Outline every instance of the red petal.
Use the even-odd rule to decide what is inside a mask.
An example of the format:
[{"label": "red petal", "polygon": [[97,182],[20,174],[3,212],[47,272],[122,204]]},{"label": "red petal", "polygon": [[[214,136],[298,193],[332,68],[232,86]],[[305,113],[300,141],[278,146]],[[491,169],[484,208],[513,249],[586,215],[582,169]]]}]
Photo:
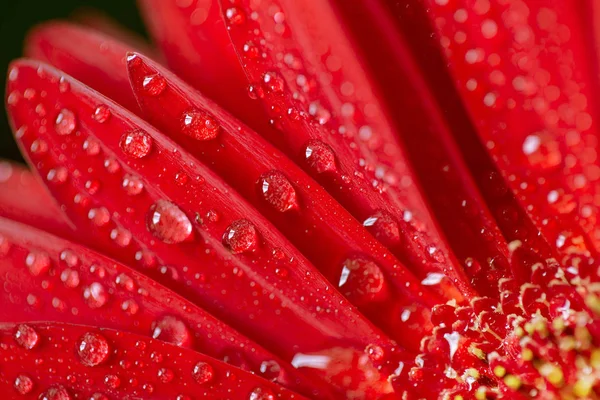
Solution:
[{"label": "red petal", "polygon": [[[301,3],[289,0],[257,2],[223,0],[222,7],[230,34],[255,96],[260,97],[275,124],[285,135],[287,154],[296,160],[359,220],[365,221],[380,213],[389,214],[392,222],[399,225],[402,240],[390,246],[394,253],[409,265],[421,279],[425,280],[431,274],[448,276],[466,295],[473,293],[463,270],[454,259],[432,218],[387,115],[381,106],[370,81],[355,56],[355,52],[328,1]],[[462,294],[451,290],[442,290],[444,296],[460,298]]]},{"label": "red petal", "polygon": [[126,52],[136,50],[130,45],[121,43],[107,35],[89,28],[62,22],[49,22],[35,28],[29,35],[26,40],[25,52],[26,56],[46,62],[87,84],[93,83],[94,88],[133,112],[139,111],[134,95],[129,88],[126,66]]},{"label": "red petal", "polygon": [[[0,321],[23,322],[46,320],[57,322],[81,324],[121,330],[141,335],[149,336],[200,352],[276,381],[285,386],[307,389],[313,387],[290,365],[280,360],[209,314],[143,275],[75,243],[66,241],[9,220],[0,218],[0,273],[8,278],[0,295],[3,306],[0,310]],[[274,365],[280,373],[264,368]]]},{"label": "red petal", "polygon": [[[401,343],[410,343],[417,350],[421,336],[417,330],[409,337],[402,332],[418,323],[425,330],[429,322],[417,321],[429,312],[417,303],[427,304],[427,309],[437,303],[433,296],[424,293],[417,280],[350,215],[314,181],[290,160],[258,135],[212,102],[145,57],[137,55],[129,58],[128,64],[133,88],[143,113],[152,124],[166,133],[214,171],[249,201],[310,259],[333,284],[341,283],[340,290],[369,317],[395,334]],[[367,294],[361,290],[375,278],[363,268],[350,272],[345,265],[359,259],[370,260],[375,274],[385,274],[391,285],[386,283],[373,288]],[[400,314],[407,309],[412,317],[401,323]],[[210,122],[214,136],[206,137],[206,120]],[[349,292],[353,279],[359,279],[355,292]],[[386,222],[376,220],[372,223],[382,225]]]},{"label": "red petal", "polygon": [[[295,399],[303,398],[259,377],[198,353],[155,340],[125,332],[66,324],[37,322],[24,325],[5,323],[0,324],[0,360],[7,366],[0,375],[0,386],[6,395],[16,399],[21,393],[37,398],[69,400],[77,398],[103,399],[107,396],[123,399],[128,398],[163,399],[178,395],[185,399],[194,396],[210,398],[244,399],[253,398],[251,393],[270,393],[272,398]],[[35,345],[29,350],[29,344]]]},{"label": "red petal", "polygon": [[[30,162],[46,180],[53,195],[67,205],[66,212],[79,229],[92,232],[97,241],[89,244],[126,263],[132,263],[145,272],[283,357],[291,357],[298,351],[316,351],[336,345],[353,346],[362,349],[375,342],[389,352],[395,346],[344,300],[298,251],[254,209],[205,167],[179,147],[141,120],[67,76],[54,69],[31,61],[21,61],[12,66],[9,91],[19,93],[33,86],[47,94],[38,100],[51,111],[50,118],[40,119],[35,112],[35,104],[23,98],[9,106],[9,114],[19,130],[18,141],[25,150],[34,138],[42,138],[48,142],[50,151],[42,157],[26,151]],[[85,193],[88,182],[98,182],[100,186],[92,196]],[[99,107],[108,112],[96,112]],[[67,82],[70,90],[63,90]],[[186,179],[175,179],[178,174]]]},{"label": "red petal", "polygon": [[[48,193],[45,187],[41,185],[30,171],[19,165],[5,161],[0,161],[0,216],[19,221],[63,237],[74,238],[74,231],[54,200]],[[38,150],[46,149],[47,143],[38,140],[34,147]]]}]

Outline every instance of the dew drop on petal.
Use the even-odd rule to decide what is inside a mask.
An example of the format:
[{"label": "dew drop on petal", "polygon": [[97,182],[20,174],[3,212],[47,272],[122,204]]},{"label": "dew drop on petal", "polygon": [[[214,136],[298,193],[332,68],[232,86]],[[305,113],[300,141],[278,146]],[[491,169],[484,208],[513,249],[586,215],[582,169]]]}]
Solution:
[{"label": "dew drop on petal", "polygon": [[160,74],[154,74],[144,77],[142,84],[143,90],[145,94],[152,96],[157,96],[161,94],[165,90],[166,86],[166,80]]},{"label": "dew drop on petal", "polygon": [[214,376],[214,372],[213,367],[209,364],[205,362],[198,362],[194,367],[192,371],[192,375],[194,380],[199,384],[204,384],[209,382],[213,380]]},{"label": "dew drop on petal", "polygon": [[108,295],[102,284],[95,282],[84,289],[83,295],[85,300],[89,307],[94,308],[100,308],[106,303],[108,299]]},{"label": "dew drop on petal", "polygon": [[25,324],[21,324],[17,326],[17,329],[14,335],[14,338],[18,345],[26,349],[30,350],[34,348],[38,345],[39,341],[39,336],[33,327]]},{"label": "dew drop on petal", "polygon": [[231,8],[226,9],[225,14],[227,21],[230,25],[239,25],[243,24],[246,20],[246,16],[244,12],[244,11],[237,7],[231,7]]},{"label": "dew drop on petal", "polygon": [[344,262],[338,286],[341,293],[349,299],[353,303],[358,304],[374,300],[383,289],[385,283],[383,274],[380,268],[372,261],[358,257],[348,259]]},{"label": "dew drop on petal", "polygon": [[75,288],[79,285],[80,281],[80,279],[78,271],[73,269],[67,268],[61,272],[60,278],[64,285],[69,288]]},{"label": "dew drop on petal", "polygon": [[237,254],[254,250],[258,244],[258,234],[253,224],[249,221],[245,219],[240,219],[233,222],[226,230],[223,236],[223,244],[235,254]]},{"label": "dew drop on petal", "polygon": [[161,241],[170,244],[180,243],[189,238],[192,233],[192,224],[184,212],[174,204],[166,200],[161,199],[151,206],[147,220],[147,227],[150,232]]},{"label": "dew drop on petal", "polygon": [[364,221],[363,224],[377,239],[387,246],[393,246],[398,244],[400,240],[400,231],[398,223],[390,213],[383,211],[378,211]]},{"label": "dew drop on petal", "polygon": [[284,87],[284,82],[282,78],[278,74],[274,72],[268,72],[263,75],[263,82],[266,89],[271,92],[279,92],[283,91]]},{"label": "dew drop on petal", "polygon": [[68,178],[68,170],[64,167],[58,167],[56,168],[50,169],[47,174],[47,180],[52,183],[57,184],[62,184],[66,182]]},{"label": "dew drop on petal", "polygon": [[68,135],[74,132],[76,128],[77,122],[75,115],[73,112],[67,109],[62,109],[57,116],[55,122],[55,129],[58,135]]},{"label": "dew drop on petal", "polygon": [[182,133],[194,139],[203,141],[215,139],[219,135],[220,125],[213,117],[207,113],[193,109],[195,110],[190,110],[184,113],[181,120]]},{"label": "dew drop on petal", "polygon": [[91,138],[87,138],[84,142],[83,144],[83,148],[86,152],[89,155],[93,155],[91,156],[97,155],[100,153],[101,147],[100,149],[100,144],[95,139]]},{"label": "dew drop on petal", "polygon": [[298,207],[295,189],[285,175],[278,171],[271,171],[262,175],[258,181],[259,189],[262,194],[264,199],[274,208],[278,211],[283,212]]},{"label": "dew drop on petal", "polygon": [[97,106],[94,112],[93,117],[96,121],[100,123],[104,123],[110,118],[111,114],[110,110],[107,106],[102,104],[102,105]]},{"label": "dew drop on petal", "polygon": [[318,173],[323,173],[329,171],[333,171],[337,170],[334,152],[330,146],[318,140],[311,140],[306,144],[304,155],[309,167]]},{"label": "dew drop on petal", "polygon": [[258,387],[254,389],[253,389],[251,393],[249,395],[248,400],[275,400],[275,395],[270,390],[265,388]]},{"label": "dew drop on petal", "polygon": [[136,158],[142,158],[148,155],[152,147],[152,138],[147,133],[140,130],[137,130],[129,132],[123,134],[120,141],[120,147],[124,153],[131,157]]},{"label": "dew drop on petal", "polygon": [[152,323],[152,337],[156,339],[182,347],[190,347],[192,342],[192,336],[188,328],[184,322],[177,318],[172,316],[165,316]]},{"label": "dew drop on petal", "polygon": [[108,388],[112,389],[116,389],[121,386],[121,381],[119,377],[118,376],[113,374],[109,374],[104,377],[104,383]]},{"label": "dew drop on petal", "polygon": [[78,339],[76,346],[76,351],[79,357],[80,361],[84,366],[93,367],[101,364],[107,360],[109,355],[110,350],[108,342],[105,337],[97,333],[91,332],[87,332]]},{"label": "dew drop on petal", "polygon": [[21,374],[16,377],[13,386],[18,393],[22,395],[25,395],[31,392],[33,388],[33,382],[31,378],[26,375]]},{"label": "dew drop on petal", "polygon": [[94,208],[89,210],[88,215],[88,219],[92,221],[92,223],[99,227],[104,226],[109,222],[110,218],[110,214],[108,210],[104,207],[100,207],[98,208]]},{"label": "dew drop on petal", "polygon": [[167,368],[160,368],[158,371],[157,375],[159,380],[164,383],[168,383],[172,381],[174,377],[174,375],[173,371]]},{"label": "dew drop on petal", "polygon": [[32,142],[32,143],[30,147],[31,154],[42,155],[48,152],[48,144],[42,139],[37,139]]},{"label": "dew drop on petal", "polygon": [[136,195],[141,193],[144,188],[143,182],[139,178],[132,175],[125,175],[122,182],[122,186],[125,190],[128,195]]},{"label": "dew drop on petal", "polygon": [[34,251],[29,253],[26,258],[25,263],[29,270],[32,275],[37,276],[46,273],[49,269],[51,265],[50,257],[47,253]]},{"label": "dew drop on petal", "polygon": [[39,396],[38,400],[71,400],[72,398],[67,389],[61,385],[56,385],[51,387]]}]

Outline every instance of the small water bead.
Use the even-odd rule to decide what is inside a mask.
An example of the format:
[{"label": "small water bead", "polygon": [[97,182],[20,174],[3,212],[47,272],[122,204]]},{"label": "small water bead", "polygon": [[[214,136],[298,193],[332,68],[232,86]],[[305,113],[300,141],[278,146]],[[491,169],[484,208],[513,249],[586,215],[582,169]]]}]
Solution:
[{"label": "small water bead", "polygon": [[111,157],[104,160],[104,166],[109,173],[115,173],[119,171],[121,167],[118,161],[115,159]]},{"label": "small water bead", "polygon": [[252,59],[254,59],[258,58],[260,54],[260,50],[259,49],[252,41],[249,41],[244,44],[243,49],[244,55]]},{"label": "small water bead", "polygon": [[304,151],[305,158],[309,166],[318,173],[322,173],[330,171],[335,171],[337,170],[334,152],[330,146],[318,140],[310,140],[305,147],[305,153]]},{"label": "small water bead", "polygon": [[100,145],[97,140],[96,140],[92,138],[88,138],[83,142],[83,146],[84,152],[85,150],[88,155],[94,156],[99,154],[101,149]]},{"label": "small water bead", "polygon": [[164,383],[168,383],[172,381],[174,377],[174,375],[173,371],[167,368],[160,368],[158,371],[157,375],[160,381]]},{"label": "small water bead", "polygon": [[33,382],[31,378],[30,378],[26,375],[21,374],[17,376],[14,382],[13,386],[18,393],[22,395],[25,395],[31,392],[33,388]]},{"label": "small water bead", "polygon": [[28,254],[25,260],[25,263],[29,270],[32,275],[37,276],[44,274],[48,271],[51,265],[51,261],[49,256],[47,253],[39,251],[33,251]]},{"label": "small water bead", "polygon": [[99,207],[101,208],[96,208],[90,209],[88,213],[88,217],[92,222],[94,224],[99,227],[104,226],[109,222],[110,218],[110,214],[108,210],[104,207]]},{"label": "small water bead", "polygon": [[245,219],[240,219],[233,222],[226,230],[223,236],[223,244],[235,254],[237,254],[254,250],[258,244],[258,234],[253,224],[249,221]]},{"label": "small water bead", "polygon": [[65,265],[71,268],[78,266],[80,262],[79,258],[76,253],[72,250],[69,249],[65,249],[60,253],[59,258]]},{"label": "small water bead", "polygon": [[55,129],[58,135],[69,135],[73,133],[76,128],[77,124],[77,120],[74,113],[67,109],[62,109],[57,116],[55,122]]},{"label": "small water bead", "polygon": [[144,189],[144,185],[142,181],[138,177],[131,175],[125,175],[122,182],[122,186],[125,190],[128,195],[137,195],[141,193]]},{"label": "small water bead", "polygon": [[142,84],[143,90],[147,95],[153,96],[157,96],[161,94],[165,90],[166,86],[166,80],[159,74],[155,74],[144,77]]},{"label": "small water bead", "polygon": [[79,357],[80,361],[84,366],[93,367],[101,364],[108,359],[110,350],[108,342],[102,335],[92,332],[87,332],[78,339],[76,346],[76,351]]},{"label": "small water bead", "polygon": [[376,361],[381,361],[383,358],[385,354],[384,350],[378,345],[374,344],[370,344],[366,347],[365,352],[369,357],[371,360]]},{"label": "small water bead", "polygon": [[219,221],[220,217],[219,213],[215,210],[209,210],[206,214],[206,219],[209,221],[214,223]]},{"label": "small water bead", "polygon": [[109,398],[103,394],[97,392],[93,394],[89,397],[89,400],[109,400]]},{"label": "small water bead", "polygon": [[86,180],[85,187],[86,189],[89,194],[92,195],[96,194],[100,188],[100,182],[96,180],[88,180],[87,182]]},{"label": "small water bead", "polygon": [[71,400],[72,398],[70,394],[66,388],[61,385],[56,385],[51,387],[39,396],[38,400]]},{"label": "small water bead", "polygon": [[121,381],[119,377],[118,376],[113,374],[109,374],[104,377],[104,384],[111,389],[116,389],[121,386]]},{"label": "small water bead", "polygon": [[126,229],[119,227],[113,229],[110,233],[110,237],[118,246],[123,247],[127,247],[131,243],[132,237],[131,232]]},{"label": "small water bead", "polygon": [[30,150],[32,154],[41,155],[46,154],[48,150],[48,144],[42,139],[37,139],[32,142],[32,143],[30,147]]},{"label": "small water bead", "polygon": [[14,338],[18,345],[28,350],[35,348],[39,343],[40,338],[34,328],[28,325],[24,324],[18,325],[14,335]]},{"label": "small water bead", "polygon": [[398,223],[394,217],[390,213],[383,211],[378,211],[373,216],[366,219],[363,224],[377,239],[387,246],[392,246],[397,245],[400,241],[400,231]]},{"label": "small water bead", "polygon": [[152,323],[152,338],[177,345],[181,347],[190,347],[192,342],[192,335],[185,323],[176,317],[170,316],[166,316]]},{"label": "small water bead", "polygon": [[284,82],[282,78],[278,74],[274,72],[268,72],[263,75],[263,81],[265,88],[271,92],[282,92],[284,88]]},{"label": "small water bead", "polygon": [[151,206],[147,220],[147,228],[156,238],[168,244],[180,243],[188,239],[192,233],[192,224],[184,212],[174,204],[169,201],[161,199]]},{"label": "small water bead", "polygon": [[180,186],[184,186],[188,183],[189,179],[189,177],[184,171],[180,171],[175,174],[175,183]]},{"label": "small water bead", "polygon": [[106,303],[108,299],[108,295],[101,283],[95,282],[90,285],[84,289],[83,295],[86,302],[90,308],[98,308],[102,307]]},{"label": "small water bead", "polygon": [[69,288],[74,288],[78,287],[80,283],[80,279],[78,271],[71,269],[67,268],[61,272],[60,278],[64,285]]},{"label": "small water bead", "polygon": [[100,105],[98,106],[97,106],[94,112],[93,117],[97,122],[101,123],[105,123],[110,118],[111,114],[110,109],[105,105]]},{"label": "small water bead", "polygon": [[259,369],[262,377],[270,381],[274,381],[278,379],[281,372],[281,367],[277,362],[273,360],[263,361],[261,364]]},{"label": "small water bead", "polygon": [[61,77],[59,81],[59,90],[61,93],[65,93],[69,91],[70,89],[70,84],[66,79],[65,77]]},{"label": "small water bead", "polygon": [[152,139],[149,134],[141,130],[136,130],[124,133],[120,140],[120,147],[123,152],[129,156],[135,158],[142,158],[146,156],[150,153],[152,146]]},{"label": "small water bead", "polygon": [[198,362],[194,367],[192,371],[192,375],[194,380],[199,384],[206,384],[214,379],[214,372],[213,367],[209,364],[205,362]]},{"label": "small water bead", "polygon": [[246,20],[246,16],[244,12],[244,11],[237,7],[231,7],[226,10],[225,13],[226,18],[229,24],[234,25],[239,25],[243,24]]},{"label": "small water bead", "polygon": [[366,259],[360,258],[352,258],[345,261],[343,267],[338,285],[340,292],[352,302],[357,304],[375,300],[383,290],[385,281],[381,270],[376,263]]},{"label": "small water bead", "polygon": [[260,190],[265,200],[274,208],[278,211],[283,212],[293,209],[298,208],[298,205],[295,190],[291,183],[284,174],[278,171],[271,171],[262,175],[259,180]]},{"label": "small water bead", "polygon": [[275,400],[275,396],[271,390],[264,388],[258,387],[254,389],[253,389],[248,398],[250,400]]},{"label": "small water bead", "polygon": [[264,96],[264,91],[261,86],[251,84],[251,85],[248,86],[247,91],[249,97],[254,100],[265,97]]},{"label": "small water bead", "polygon": [[131,299],[129,300],[125,300],[121,305],[121,309],[127,314],[132,316],[136,314],[139,310],[139,306],[135,300]]},{"label": "small water bead", "polygon": [[203,141],[215,139],[218,135],[220,130],[220,124],[209,114],[199,110],[194,109],[188,111],[183,114],[181,122],[182,133],[194,139]]},{"label": "small water bead", "polygon": [[68,178],[68,170],[64,167],[58,167],[56,168],[50,169],[47,174],[47,180],[52,183],[57,184],[62,184],[66,182]]}]

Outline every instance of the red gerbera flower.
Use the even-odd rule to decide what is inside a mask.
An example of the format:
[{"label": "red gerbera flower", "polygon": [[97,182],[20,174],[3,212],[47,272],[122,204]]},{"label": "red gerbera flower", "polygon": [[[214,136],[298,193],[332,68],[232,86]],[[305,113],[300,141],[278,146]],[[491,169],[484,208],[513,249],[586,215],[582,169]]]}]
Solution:
[{"label": "red gerbera flower", "polygon": [[6,102],[16,139],[34,173],[9,162],[0,163],[0,384],[8,398],[75,399],[441,399],[600,398],[600,277],[598,272],[600,185],[596,88],[598,81],[596,4],[550,0],[318,0],[140,0],[157,50],[99,18],[88,18],[85,26],[53,21],[36,28],[26,40],[25,57],[10,65]]}]

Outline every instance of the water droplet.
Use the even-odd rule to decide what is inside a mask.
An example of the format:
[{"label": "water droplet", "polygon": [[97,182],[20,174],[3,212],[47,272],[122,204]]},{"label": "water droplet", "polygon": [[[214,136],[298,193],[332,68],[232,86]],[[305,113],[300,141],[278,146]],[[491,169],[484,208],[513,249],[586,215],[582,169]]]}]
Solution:
[{"label": "water droplet", "polygon": [[144,77],[142,85],[145,93],[151,96],[157,96],[161,94],[165,90],[166,86],[166,80],[160,74],[155,74]]},{"label": "water droplet", "polygon": [[162,241],[169,244],[180,243],[189,238],[192,233],[192,224],[184,212],[174,204],[166,200],[158,200],[155,204],[151,206],[147,221],[147,228],[153,235]]},{"label": "water droplet", "polygon": [[131,299],[127,300],[125,300],[121,305],[121,309],[126,313],[129,315],[136,315],[139,309],[139,306],[135,300]]},{"label": "water droplet", "polygon": [[120,166],[119,162],[115,159],[111,157],[112,158],[107,158],[104,162],[104,166],[109,173],[115,173],[119,171],[121,167]]},{"label": "water droplet", "polygon": [[223,237],[223,244],[235,254],[237,254],[254,250],[258,244],[258,234],[253,224],[249,221],[245,219],[240,219],[233,222],[226,230]]},{"label": "water droplet", "polygon": [[88,217],[95,225],[99,227],[104,226],[109,222],[110,218],[110,214],[108,210],[104,206],[99,208],[95,208],[91,209],[88,213]]},{"label": "water droplet", "polygon": [[92,367],[99,365],[108,359],[110,350],[107,340],[100,334],[92,332],[87,332],[77,340],[76,349],[81,363],[85,366]]},{"label": "water droplet", "polygon": [[214,371],[211,365],[205,362],[198,362],[194,367],[192,371],[192,375],[195,381],[200,384],[204,384],[209,382],[213,380],[214,376]]},{"label": "water droplet", "polygon": [[278,211],[283,212],[298,207],[295,190],[291,183],[284,174],[278,171],[270,171],[261,176],[258,182],[262,195],[267,202]]},{"label": "water droplet", "polygon": [[117,375],[111,374],[104,376],[104,382],[106,386],[112,389],[116,389],[120,386],[121,382],[120,378]]},{"label": "water droplet", "polygon": [[263,79],[264,85],[268,91],[275,92],[282,92],[284,88],[284,82],[282,78],[278,74],[274,72],[268,72],[264,74]]},{"label": "water droplet", "polygon": [[252,99],[256,99],[263,98],[264,96],[264,91],[261,86],[255,85],[249,85],[247,89],[248,96]]},{"label": "water droplet", "polygon": [[175,183],[180,186],[185,186],[189,180],[189,178],[187,174],[183,171],[180,171],[176,173],[175,178]]},{"label": "water droplet", "polygon": [[253,42],[249,41],[245,43],[243,47],[243,51],[245,55],[246,56],[252,59],[257,59],[260,54],[259,48],[253,43]]},{"label": "water droplet", "polygon": [[101,147],[100,149],[100,144],[95,139],[91,138],[87,138],[84,142],[83,144],[83,148],[86,152],[87,154],[92,156],[97,155],[100,153]]},{"label": "water droplet", "polygon": [[304,154],[309,166],[318,173],[323,173],[329,171],[333,171],[337,170],[334,152],[330,146],[318,140],[310,140],[306,146]]},{"label": "water droplet", "polygon": [[39,337],[37,333],[33,327],[23,324],[19,324],[14,335],[14,338],[18,345],[26,349],[30,350],[37,346],[39,342]]},{"label": "water droplet", "polygon": [[248,398],[250,400],[275,400],[275,395],[270,390],[265,388],[258,387],[254,389],[253,389]]},{"label": "water droplet", "polygon": [[122,247],[126,247],[131,243],[132,237],[132,236],[131,232],[126,229],[119,227],[113,229],[110,233],[110,237],[118,246]]},{"label": "water droplet", "polygon": [[231,7],[226,10],[225,15],[227,20],[229,24],[234,25],[239,25],[243,24],[246,20],[246,16],[244,12],[244,11],[237,7]]},{"label": "water droplet", "polygon": [[27,256],[25,262],[31,274],[35,276],[38,276],[45,273],[50,269],[51,263],[50,258],[48,254],[44,252],[30,252]]},{"label": "water droplet", "polygon": [[83,295],[85,300],[89,307],[94,308],[100,308],[106,303],[108,299],[108,295],[102,284],[95,282],[84,289]]},{"label": "water droplet", "polygon": [[69,91],[70,89],[70,84],[66,79],[65,77],[61,77],[59,81],[59,90],[61,93],[65,93]]},{"label": "water droplet", "polygon": [[174,375],[173,371],[167,368],[160,368],[157,375],[160,381],[164,383],[168,383],[172,381],[174,377]]},{"label": "water droplet", "polygon": [[65,265],[71,268],[78,266],[80,262],[79,258],[76,253],[72,250],[69,249],[65,249],[60,253],[59,258]]},{"label": "water droplet", "polygon": [[47,176],[47,180],[52,183],[57,184],[62,184],[66,182],[68,177],[68,170],[64,167],[56,167],[58,168],[51,169],[48,171]]},{"label": "water droplet", "polygon": [[345,261],[343,267],[338,285],[341,293],[349,299],[352,303],[357,304],[374,300],[383,289],[385,283],[383,274],[379,267],[372,261],[361,258],[352,258]]},{"label": "water droplet", "polygon": [[48,152],[48,144],[42,139],[37,139],[32,142],[32,143],[30,147],[31,154],[42,155]]},{"label": "water droplet", "polygon": [[71,400],[72,398],[67,389],[61,385],[56,385],[51,387],[46,391],[39,396],[38,400]]},{"label": "water droplet", "polygon": [[181,347],[191,347],[192,336],[189,330],[183,321],[173,316],[166,316],[156,321],[152,325],[152,337],[155,339],[174,344]]},{"label": "water droplet", "polygon": [[130,175],[125,175],[122,182],[122,186],[125,190],[128,195],[136,195],[142,192],[144,186],[142,181],[137,177]]},{"label": "water droplet", "polygon": [[378,345],[374,344],[370,344],[366,347],[365,351],[371,360],[375,361],[379,361],[382,360],[385,354],[383,349]]},{"label": "water droplet", "polygon": [[218,135],[220,128],[219,124],[210,114],[198,110],[191,110],[184,113],[182,117],[182,132],[186,135],[194,139],[203,141],[215,139]]},{"label": "water droplet", "polygon": [[33,388],[33,383],[32,379],[25,375],[22,374],[17,376],[15,380],[13,385],[15,389],[19,394],[24,395],[25,395],[31,392]]},{"label": "water droplet", "polygon": [[278,379],[281,372],[281,367],[277,362],[273,360],[263,361],[261,364],[259,369],[262,376],[264,378],[271,381],[274,381]]},{"label": "water droplet", "polygon": [[96,194],[100,188],[100,182],[96,180],[89,180],[85,182],[85,187],[89,194],[92,195]]},{"label": "water droplet", "polygon": [[68,269],[63,270],[60,276],[60,278],[64,285],[69,288],[75,288],[79,285],[80,281],[79,274],[77,270],[75,270],[67,268]]},{"label": "water droplet", "polygon": [[363,224],[377,239],[387,246],[393,246],[398,244],[400,240],[400,233],[399,226],[394,217],[392,217],[390,213],[383,211],[377,211],[373,216],[366,219]]},{"label": "water droplet", "polygon": [[120,147],[124,153],[132,157],[137,158],[142,158],[148,155],[152,147],[152,138],[146,132],[139,130],[128,132],[123,134],[120,141]]},{"label": "water droplet", "polygon": [[102,104],[97,107],[96,108],[94,112],[93,117],[96,121],[100,123],[104,123],[110,118],[111,114],[110,110],[107,106]]},{"label": "water droplet", "polygon": [[76,129],[77,121],[74,113],[67,109],[62,109],[56,118],[55,123],[55,129],[58,135],[68,135],[72,133]]},{"label": "water droplet", "polygon": [[103,394],[101,393],[96,392],[90,396],[89,400],[109,400],[109,398]]}]

